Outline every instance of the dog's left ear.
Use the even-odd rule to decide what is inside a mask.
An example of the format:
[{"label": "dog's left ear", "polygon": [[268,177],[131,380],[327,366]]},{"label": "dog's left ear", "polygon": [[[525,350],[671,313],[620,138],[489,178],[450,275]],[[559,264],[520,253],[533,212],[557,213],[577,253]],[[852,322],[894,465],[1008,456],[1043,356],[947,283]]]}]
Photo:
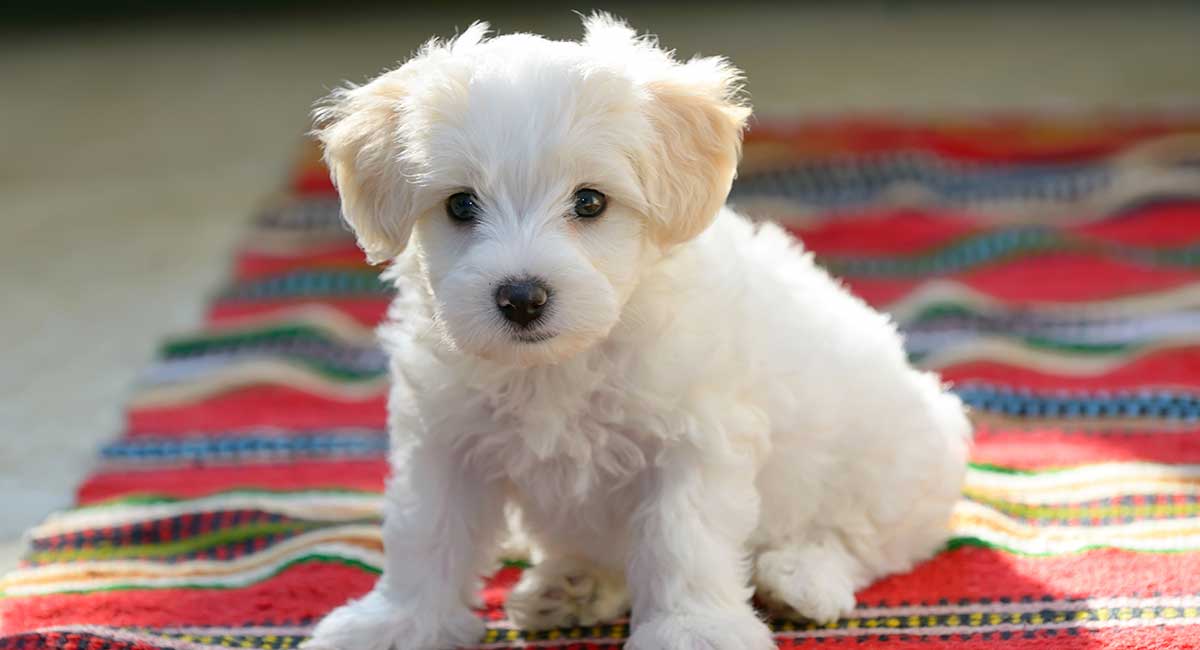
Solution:
[{"label": "dog's left ear", "polygon": [[651,235],[663,246],[688,241],[706,229],[724,204],[734,178],[741,151],[742,134],[751,110],[739,97],[741,72],[721,57],[707,57],[669,65],[658,77],[645,82],[648,98],[646,110],[657,140],[640,171],[651,212]]}]

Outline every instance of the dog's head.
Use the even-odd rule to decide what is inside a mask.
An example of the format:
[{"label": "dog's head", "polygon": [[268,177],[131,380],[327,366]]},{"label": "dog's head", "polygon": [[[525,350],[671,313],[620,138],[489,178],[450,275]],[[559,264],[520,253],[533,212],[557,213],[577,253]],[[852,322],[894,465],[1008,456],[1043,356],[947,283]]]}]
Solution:
[{"label": "dog's head", "polygon": [[617,322],[642,270],[667,248],[695,237],[709,225],[727,196],[735,171],[748,108],[737,99],[740,73],[721,58],[697,58],[684,63],[611,17],[598,15],[585,20],[585,38],[579,42],[561,42],[522,33],[487,39],[486,25],[476,24],[451,42],[431,41],[406,63],[364,85],[335,91],[316,111],[317,133],[342,198],[343,212],[371,262],[390,260],[404,251],[412,238],[433,294],[437,320],[450,343],[469,354],[524,365],[556,362],[602,339]]}]

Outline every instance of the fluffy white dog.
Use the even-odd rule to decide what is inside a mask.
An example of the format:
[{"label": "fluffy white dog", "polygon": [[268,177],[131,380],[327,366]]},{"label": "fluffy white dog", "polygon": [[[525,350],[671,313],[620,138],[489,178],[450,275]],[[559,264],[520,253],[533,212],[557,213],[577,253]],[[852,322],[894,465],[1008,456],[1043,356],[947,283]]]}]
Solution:
[{"label": "fluffy white dog", "polygon": [[947,537],[947,520],[963,479],[970,427],[959,399],[944,391],[937,377],[910,367],[893,324],[834,282],[780,227],[756,225],[723,207],[737,164],[748,107],[738,98],[740,73],[721,57],[682,61],[609,16],[587,18],[582,42],[559,42],[521,33],[490,38],[480,23],[449,42],[432,41],[401,66],[364,85],[336,91],[317,111],[317,130],[350,223],[370,260],[392,262],[386,276],[400,291],[380,334],[392,357],[391,422],[395,448],[384,521],[386,567],[372,593],[335,611],[318,626],[308,647],[348,650],[433,650],[477,643],[484,628],[470,608],[479,576],[490,570],[512,509],[535,547],[536,565],[525,573],[507,605],[511,618],[526,629],[586,624],[632,612],[631,650],[772,649],[771,633],[749,602],[756,590],[762,603],[825,622],[853,609],[856,589],[931,555]]}]

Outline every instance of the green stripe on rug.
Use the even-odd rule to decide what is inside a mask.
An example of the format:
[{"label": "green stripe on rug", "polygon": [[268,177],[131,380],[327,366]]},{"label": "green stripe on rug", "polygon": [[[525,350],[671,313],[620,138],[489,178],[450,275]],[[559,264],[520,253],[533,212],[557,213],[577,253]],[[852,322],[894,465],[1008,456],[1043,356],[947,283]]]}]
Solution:
[{"label": "green stripe on rug", "polygon": [[170,556],[181,555],[227,544],[248,541],[265,536],[288,533],[301,533],[349,525],[379,525],[379,519],[328,522],[286,522],[239,525],[173,541],[144,544],[122,544],[114,545],[106,541],[99,541],[91,548],[54,550],[35,552],[26,557],[28,561],[38,564],[85,560],[142,559],[159,559]]}]

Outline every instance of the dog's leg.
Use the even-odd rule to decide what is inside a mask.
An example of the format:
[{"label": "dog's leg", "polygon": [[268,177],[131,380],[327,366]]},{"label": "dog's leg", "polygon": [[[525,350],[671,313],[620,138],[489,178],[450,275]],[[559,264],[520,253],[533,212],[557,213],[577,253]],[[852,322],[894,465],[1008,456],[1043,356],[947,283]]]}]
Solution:
[{"label": "dog's leg", "polygon": [[485,630],[482,622],[467,606],[478,576],[491,556],[492,547],[502,520],[504,490],[486,483],[479,475],[454,460],[449,450],[425,444],[397,462],[387,493],[384,523],[385,569],[372,592],[335,610],[320,623],[304,647],[321,650],[443,650],[477,643]]},{"label": "dog's leg", "polygon": [[757,522],[759,500],[754,483],[755,472],[749,461],[724,448],[719,459],[685,443],[661,454],[640,485],[643,501],[631,520],[632,544],[627,576],[632,597],[632,632],[626,650],[772,650],[776,647],[769,629],[750,605],[749,571],[745,545]]},{"label": "dog's leg", "polygon": [[586,561],[570,558],[548,558],[525,571],[506,601],[506,611],[510,619],[520,628],[532,630],[554,629],[578,625],[589,626],[616,619],[628,611],[629,601],[624,576],[598,567]]}]

